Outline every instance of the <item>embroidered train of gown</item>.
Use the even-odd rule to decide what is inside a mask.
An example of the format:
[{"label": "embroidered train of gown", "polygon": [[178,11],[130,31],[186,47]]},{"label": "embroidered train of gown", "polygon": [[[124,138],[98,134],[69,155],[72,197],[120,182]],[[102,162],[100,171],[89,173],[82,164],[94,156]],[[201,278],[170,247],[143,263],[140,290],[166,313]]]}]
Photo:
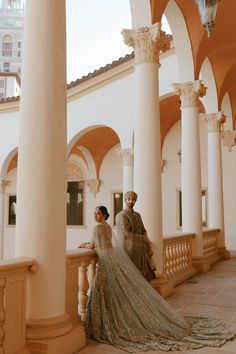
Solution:
[{"label": "embroidered train of gown", "polygon": [[86,317],[86,331],[88,337],[92,337],[100,342],[111,344],[128,352],[136,352],[152,350],[172,351],[194,349],[206,346],[218,347],[234,337],[235,333],[229,330],[223,322],[212,317],[202,316],[180,316],[149,284],[134,266],[125,252],[118,248],[112,246],[112,234],[111,227],[106,223],[99,223],[94,227],[92,241],[98,256],[98,267],[89,298]]}]

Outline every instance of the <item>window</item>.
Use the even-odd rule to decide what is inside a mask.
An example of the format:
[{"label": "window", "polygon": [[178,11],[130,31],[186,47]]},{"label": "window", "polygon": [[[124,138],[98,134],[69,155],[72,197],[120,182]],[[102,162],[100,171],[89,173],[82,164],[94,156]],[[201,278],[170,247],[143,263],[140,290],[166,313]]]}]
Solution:
[{"label": "window", "polygon": [[16,223],[16,195],[13,195],[9,196],[9,202],[8,206],[9,204],[8,211],[8,225],[15,225]]},{"label": "window", "polygon": [[84,182],[82,181],[73,181],[67,183],[67,225],[79,225],[79,226],[84,224],[84,211],[83,213],[84,205]]},{"label": "window", "polygon": [[2,56],[5,57],[11,57],[12,55],[12,47],[13,49],[12,37],[10,35],[6,35],[3,37],[2,46]]},{"label": "window", "polygon": [[21,47],[21,43],[22,42],[18,41],[18,49],[22,48]]},{"label": "window", "polygon": [[123,193],[121,192],[113,192],[113,223],[114,227],[116,225],[115,220],[116,216],[123,208]]},{"label": "window", "polygon": [[21,51],[18,51],[18,57],[21,57]]},{"label": "window", "polygon": [[[182,192],[181,190],[177,190],[177,216],[178,214],[177,221],[177,227],[178,229],[182,228]],[[208,190],[204,189],[202,191],[202,225],[203,227],[207,227],[207,191]]]},{"label": "window", "polygon": [[3,64],[3,71],[6,72],[10,72],[10,63],[6,62]]},{"label": "window", "polygon": [[5,80],[4,79],[0,79],[0,87],[2,90],[5,86]]}]

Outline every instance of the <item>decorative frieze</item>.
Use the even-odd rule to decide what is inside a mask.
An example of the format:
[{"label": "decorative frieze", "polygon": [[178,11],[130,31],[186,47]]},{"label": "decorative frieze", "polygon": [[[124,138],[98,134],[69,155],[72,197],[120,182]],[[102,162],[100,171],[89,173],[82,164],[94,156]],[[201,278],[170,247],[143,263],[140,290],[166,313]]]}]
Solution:
[{"label": "decorative frieze", "polygon": [[133,166],[134,160],[134,152],[132,148],[128,149],[116,149],[116,151],[117,155],[123,159],[123,164],[126,166]]},{"label": "decorative frieze", "polygon": [[88,188],[89,186],[89,190],[94,196],[95,198],[98,191],[99,191],[100,183],[101,182],[100,179],[90,179],[86,181]]},{"label": "decorative frieze", "polygon": [[159,60],[159,51],[166,52],[170,47],[172,36],[167,34],[163,31],[161,31],[161,23],[157,23],[149,27],[143,27],[135,29],[123,29],[121,33],[122,33],[124,42],[127,46],[133,47],[135,54],[135,64],[149,62],[160,65]]},{"label": "decorative frieze", "polygon": [[67,180],[83,180],[84,178],[84,174],[81,168],[76,162],[69,160],[67,166]]},{"label": "decorative frieze", "polygon": [[179,83],[175,83],[172,85],[176,94],[180,96],[181,104],[181,110],[182,108],[191,107],[197,107],[198,105],[198,101],[199,97],[201,97],[205,96],[206,92],[206,88],[202,82],[202,80],[196,80],[198,81],[191,82]]},{"label": "decorative frieze", "polygon": [[223,145],[227,147],[230,152],[232,148],[235,144],[236,146],[236,130],[228,131],[230,130],[223,132],[221,133],[221,137],[223,141]]},{"label": "decorative frieze", "polygon": [[203,122],[207,124],[208,128],[208,132],[218,132],[222,131],[222,127],[226,120],[226,116],[222,113],[224,112],[219,112],[217,113],[212,113],[208,114],[204,113],[199,114],[200,118]]}]

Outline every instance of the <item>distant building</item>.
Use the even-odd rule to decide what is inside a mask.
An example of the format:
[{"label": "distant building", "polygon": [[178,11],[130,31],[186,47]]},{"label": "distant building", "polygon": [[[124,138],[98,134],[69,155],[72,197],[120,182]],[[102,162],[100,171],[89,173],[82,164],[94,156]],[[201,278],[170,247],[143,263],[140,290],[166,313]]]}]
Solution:
[{"label": "distant building", "polygon": [[[21,76],[22,56],[23,37],[24,25],[24,0],[0,0],[0,99],[19,95],[20,91],[19,80],[19,76],[17,79],[17,74]],[[5,73],[14,73],[14,75],[8,74]]]}]

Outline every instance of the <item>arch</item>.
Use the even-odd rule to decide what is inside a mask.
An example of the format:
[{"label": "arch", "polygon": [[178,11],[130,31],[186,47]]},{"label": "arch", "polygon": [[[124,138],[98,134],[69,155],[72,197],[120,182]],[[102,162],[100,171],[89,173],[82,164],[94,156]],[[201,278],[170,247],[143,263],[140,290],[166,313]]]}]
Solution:
[{"label": "arch", "polygon": [[[79,172],[82,174],[81,179],[85,179],[88,178],[89,174],[88,166],[87,165],[83,159],[79,156],[75,154],[72,153],[69,157],[67,163],[67,178],[69,173],[68,168],[71,162],[72,166],[73,164],[77,165]],[[74,166],[71,167],[74,168]]]},{"label": "arch", "polygon": [[208,58],[205,58],[204,63],[203,61],[202,66],[200,72],[201,79],[202,79],[204,84],[207,88],[207,92],[206,96],[201,99],[204,103],[205,109],[207,113],[213,113],[218,111],[218,100],[216,82],[215,77],[211,63]]},{"label": "arch", "polygon": [[169,24],[173,37],[174,45],[175,45],[178,62],[179,72],[182,82],[186,81],[190,81],[194,80],[194,63],[190,39],[186,22],[182,12],[180,8],[174,0],[170,0],[167,5],[165,9],[164,13]]},{"label": "arch", "polygon": [[10,163],[13,159],[18,153],[18,147],[17,147],[13,149],[6,157],[3,163],[2,168],[0,172],[0,179],[2,180],[6,179],[8,171],[8,166],[9,168]]},{"label": "arch", "polygon": [[2,56],[5,57],[12,57],[13,43],[13,39],[11,35],[9,34],[5,34],[4,36],[3,34],[2,41]]},{"label": "arch", "polygon": [[97,178],[96,172],[96,168],[95,163],[93,157],[88,149],[83,146],[78,145],[80,146],[76,147],[83,153],[86,159],[87,165],[87,169],[88,173],[87,174],[87,178],[93,179]]},{"label": "arch", "polygon": [[[103,159],[106,153],[115,145],[120,142],[119,137],[113,129],[107,126],[101,125],[96,125],[82,130],[72,138],[68,145],[68,153],[70,153],[75,145],[79,146],[79,149],[83,155],[84,154],[90,153],[94,162],[96,170],[96,176],[99,177],[99,170]],[[85,150],[81,149],[81,147],[87,148]],[[86,162],[85,154],[84,159]]]}]

